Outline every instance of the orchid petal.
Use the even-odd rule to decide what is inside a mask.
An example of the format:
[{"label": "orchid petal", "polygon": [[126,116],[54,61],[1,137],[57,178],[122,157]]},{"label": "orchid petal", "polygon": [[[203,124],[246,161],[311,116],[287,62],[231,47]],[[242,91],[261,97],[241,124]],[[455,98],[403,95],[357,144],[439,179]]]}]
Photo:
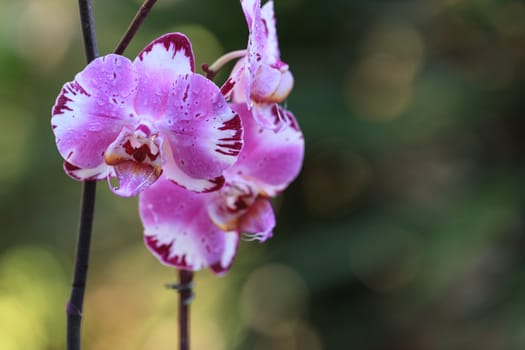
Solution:
[{"label": "orchid petal", "polygon": [[166,265],[189,270],[198,270],[209,267],[216,273],[224,273],[229,269],[236,253],[239,238],[237,232],[225,232],[219,229],[209,218],[207,210],[207,200],[212,194],[198,194],[184,189],[161,176],[158,181],[140,195],[139,200],[139,211],[145,230],[145,241],[148,248],[160,261]]},{"label": "orchid petal", "polygon": [[64,162],[63,165],[64,170],[68,176],[79,181],[96,181],[105,179],[110,176],[114,173],[113,168],[109,166],[102,162],[98,167],[89,169],[85,168],[80,168],[75,166],[68,162]]},{"label": "orchid petal", "polygon": [[135,106],[137,113],[157,119],[162,115],[165,109],[168,98],[169,90],[174,80],[179,76],[194,72],[194,58],[191,44],[187,37],[180,33],[170,33],[157,38],[141,51],[133,63],[136,70],[139,74],[139,86]]},{"label": "orchid petal", "polygon": [[161,169],[145,163],[140,163],[132,161],[125,161],[114,166],[115,173],[119,183],[118,187],[112,186],[110,177],[108,177],[108,182],[111,189],[115,194],[125,197],[135,196],[149,187],[158,179],[161,173]]},{"label": "orchid petal", "polygon": [[260,5],[260,0],[241,0],[241,4],[247,23],[249,27],[251,27],[253,22],[253,18],[256,11],[259,11]]},{"label": "orchid petal", "polygon": [[[249,34],[246,58],[247,82],[245,86],[246,89],[245,96],[251,96],[251,90],[254,79],[261,64],[265,61],[264,52],[264,47],[266,40],[266,31],[261,17],[260,0],[257,0],[253,2],[249,1],[245,5],[245,1],[241,3],[243,7],[249,27]],[[250,20],[246,13],[251,12]]]},{"label": "orchid petal", "polygon": [[288,65],[280,60],[273,1],[268,2],[260,9],[260,1],[241,1],[249,28],[249,36],[246,56],[243,60],[244,72],[239,68],[235,67],[225,86],[229,88],[228,93],[233,89],[233,103],[247,102],[250,109],[257,103],[270,104],[283,102],[289,94],[293,86],[293,77],[289,71]]},{"label": "orchid petal", "polygon": [[246,94],[248,90],[247,87],[247,82],[248,78],[246,67],[246,58],[242,58],[237,61],[233,68],[232,72],[228,80],[224,84],[221,88],[222,93],[227,99],[231,94],[232,101],[235,103],[246,103],[249,99]]},{"label": "orchid petal", "polygon": [[281,71],[281,75],[278,87],[267,99],[268,102],[273,102],[278,103],[282,102],[287,98],[290,93],[292,89],[294,84],[294,80],[293,76],[286,66],[286,71]]},{"label": "orchid petal", "polygon": [[274,11],[274,4],[272,0],[269,0],[261,9],[261,18],[265,25],[266,33],[266,40],[264,48],[266,56],[277,60],[280,56],[276,26],[275,16]]},{"label": "orchid petal", "polygon": [[105,150],[119,133],[126,120],[134,117],[133,102],[137,88],[137,78],[131,62],[127,58],[111,54],[94,60],[81,72],[77,74],[74,81],[65,84],[53,108],[51,121],[58,149],[62,157],[70,164],[81,169],[91,169],[100,167],[104,161],[103,155]]},{"label": "orchid petal", "polygon": [[227,183],[218,191],[209,196],[208,205],[208,212],[212,221],[220,228],[224,231],[238,231],[239,223],[240,218],[244,215],[255,201],[258,195],[257,189],[255,189],[248,183],[244,183],[241,181],[237,181],[234,183]]},{"label": "orchid petal", "polygon": [[199,75],[193,74],[188,74],[177,79],[171,89],[164,118],[158,124],[164,138],[169,145],[163,149],[165,176],[186,188],[195,191],[211,191],[219,188],[223,184],[222,172],[235,162],[242,147],[242,128],[240,118],[231,110],[218,88],[209,80]]},{"label": "orchid petal", "polygon": [[229,182],[238,179],[256,184],[262,192],[269,196],[274,196],[284,189],[298,174],[301,168],[304,155],[304,141],[303,136],[292,113],[288,111],[282,110],[278,113],[281,119],[277,123],[281,125],[277,131],[260,126],[254,119],[251,112],[247,108],[245,104],[233,104],[232,109],[238,113],[241,118],[244,129],[244,146],[236,163],[223,173]]},{"label": "orchid petal", "polygon": [[272,96],[279,86],[281,79],[282,73],[277,69],[265,64],[259,66],[257,71],[251,87],[251,98],[256,102],[281,102],[279,101],[268,101],[270,96]]},{"label": "orchid petal", "polygon": [[267,198],[262,197],[258,197],[256,201],[250,206],[246,214],[240,217],[238,230],[243,233],[249,240],[257,240],[261,242],[265,241],[273,236],[273,229],[276,224],[275,215],[270,202]]},{"label": "orchid petal", "polygon": [[208,212],[211,219],[222,231],[236,231],[243,234],[251,240],[257,240],[264,241],[272,236],[272,231],[275,225],[275,216],[269,200],[265,196],[260,196],[256,190],[251,184],[240,181],[237,181],[227,184],[220,190],[209,195],[207,202]]}]

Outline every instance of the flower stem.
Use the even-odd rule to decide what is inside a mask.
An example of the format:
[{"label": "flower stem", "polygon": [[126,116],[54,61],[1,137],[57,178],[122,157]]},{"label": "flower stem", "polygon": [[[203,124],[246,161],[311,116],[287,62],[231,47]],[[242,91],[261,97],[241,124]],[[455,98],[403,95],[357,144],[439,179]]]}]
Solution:
[{"label": "flower stem", "polygon": [[93,16],[92,9],[91,0],[79,0],[79,5],[81,24],[82,28],[85,51],[86,57],[88,63],[95,59],[98,55],[98,50],[96,40],[95,30],[93,22]]},{"label": "flower stem", "polygon": [[142,23],[149,13],[151,9],[157,0],[145,0],[145,1],[138,11],[128,28],[126,32],[121,39],[113,53],[121,55],[123,53],[138,30]]},{"label": "flower stem", "polygon": [[[87,275],[92,227],[95,201],[96,185],[96,181],[87,181],[83,183],[80,219],[79,224],[77,242],[74,274],[71,292],[66,308],[67,320],[67,350],[79,350],[81,347],[81,324],[84,294]],[[91,2],[90,0],[79,0],[79,8],[86,58],[88,63],[95,59],[98,55],[98,51],[94,26]]]},{"label": "flower stem", "polygon": [[82,311],[84,295],[88,266],[89,255],[91,236],[94,209],[96,186],[96,181],[86,181],[83,185],[83,190],[79,228],[77,242],[75,265],[74,275],[73,280],[70,298],[67,304],[66,310],[67,316],[67,350],[79,350],[81,347],[81,329]]},{"label": "flower stem", "polygon": [[190,304],[193,298],[192,285],[193,287],[193,272],[183,270],[179,270],[179,286],[181,286],[179,293],[179,350],[189,350],[190,346],[189,338],[189,331],[190,313],[189,315]]},{"label": "flower stem", "polygon": [[[88,269],[90,246],[95,203],[96,185],[96,181],[86,181],[83,183],[80,218],[77,241],[74,275],[70,297],[66,305],[67,323],[67,350],[81,350],[81,325],[84,295]],[[80,17],[86,57],[88,63],[94,60],[98,55],[91,0],[78,0],[79,5]],[[126,33],[117,47],[115,53],[122,54],[127,47],[140,26],[154,4],[157,0],[146,0],[133,20]]]}]

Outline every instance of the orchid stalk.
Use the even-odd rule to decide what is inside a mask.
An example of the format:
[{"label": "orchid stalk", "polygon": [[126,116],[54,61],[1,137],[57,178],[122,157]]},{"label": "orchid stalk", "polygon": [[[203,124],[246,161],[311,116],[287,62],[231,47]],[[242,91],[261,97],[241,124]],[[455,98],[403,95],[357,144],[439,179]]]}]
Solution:
[{"label": "orchid stalk", "polygon": [[178,317],[179,325],[179,350],[190,350],[190,304],[193,298],[193,294],[192,290],[193,286],[193,272],[183,270],[179,270],[179,319]]},{"label": "orchid stalk", "polygon": [[146,0],[141,6],[129,26],[125,33],[118,44],[114,51],[115,54],[122,54],[125,50],[140,27],[154,5],[157,0]]},{"label": "orchid stalk", "polygon": [[[81,347],[81,325],[84,294],[88,268],[90,245],[95,201],[96,185],[96,181],[87,181],[83,183],[81,210],[77,242],[74,274],[71,292],[66,308],[67,318],[67,337],[66,341],[68,350],[79,350]],[[91,0],[79,0],[79,6],[86,58],[88,63],[95,59],[98,55],[91,3]]]},{"label": "orchid stalk", "polygon": [[[87,180],[83,182],[80,215],[76,251],[74,273],[70,297],[66,305],[67,323],[66,338],[67,350],[79,350],[81,347],[81,326],[84,295],[88,269],[91,237],[96,193],[96,181],[92,180]],[[86,58],[88,64],[98,57],[98,51],[96,39],[96,34],[93,22],[92,4],[90,0],[79,0],[79,10]],[[132,22],[115,51],[121,53],[123,53],[145,18],[156,1],[157,0],[146,0]]]}]

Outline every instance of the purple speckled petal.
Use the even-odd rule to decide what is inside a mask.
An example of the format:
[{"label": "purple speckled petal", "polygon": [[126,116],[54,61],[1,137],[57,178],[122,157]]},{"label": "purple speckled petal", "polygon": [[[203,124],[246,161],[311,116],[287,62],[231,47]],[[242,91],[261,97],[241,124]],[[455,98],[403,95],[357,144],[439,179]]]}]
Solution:
[{"label": "purple speckled petal", "polygon": [[[241,2],[249,27],[249,34],[247,52],[244,61],[244,74],[240,76],[241,69],[235,67],[228,82],[233,82],[233,102],[238,103],[245,101],[251,109],[255,103],[281,103],[287,98],[293,86],[293,77],[287,64],[280,60],[280,56],[273,5],[273,1],[269,1],[261,9],[259,0]],[[239,90],[244,88],[244,93]]]},{"label": "purple speckled petal", "polygon": [[244,183],[241,181],[237,181],[233,183],[226,183],[220,190],[213,193],[213,196],[210,196],[208,202],[208,212],[212,221],[220,228],[225,231],[238,231],[239,223],[240,218],[247,212],[249,208],[255,201],[258,195],[258,189],[253,187],[250,183]]},{"label": "purple speckled petal", "polygon": [[276,24],[274,10],[274,4],[272,0],[270,0],[262,7],[261,12],[261,18],[265,25],[266,33],[266,42],[264,46],[265,55],[275,60],[279,59],[280,55],[277,33],[276,28]]},{"label": "purple speckled petal", "polygon": [[[108,179],[110,183],[110,187],[114,193],[126,197],[133,196],[144,190],[158,178],[162,172],[161,144],[162,140],[154,135],[146,125],[140,124],[135,130],[125,127],[111,145],[109,145],[105,152],[104,158],[107,165],[113,166],[114,172]],[[110,179],[117,177],[119,184],[117,187],[111,185]]]},{"label": "purple speckled petal", "polygon": [[157,124],[162,136],[167,144],[163,148],[165,176],[186,188],[195,191],[209,191],[219,189],[223,182],[222,171],[235,162],[242,147],[242,129],[240,118],[231,110],[220,91],[212,82],[202,76],[194,74],[189,74],[178,78],[171,89],[164,118]]},{"label": "purple speckled petal", "polygon": [[263,62],[264,46],[267,40],[265,26],[261,16],[260,0],[241,0],[241,4],[248,24],[249,32],[248,43],[245,64],[246,75],[245,96],[251,96],[251,86],[254,78],[259,67]]},{"label": "purple speckled petal", "polygon": [[258,197],[254,203],[250,206],[248,211],[240,218],[238,228],[239,232],[244,234],[249,240],[257,240],[261,242],[265,241],[273,236],[273,229],[276,225],[276,221],[273,209],[269,200],[263,197]]},{"label": "purple speckled petal", "polygon": [[124,161],[113,167],[115,171],[115,175],[118,180],[118,186],[114,186],[110,183],[111,179],[112,178],[108,177],[108,182],[111,190],[119,196],[128,197],[134,196],[145,190],[155,182],[159,177],[161,173],[160,168],[155,167],[150,164],[131,161]]},{"label": "purple speckled petal", "polygon": [[67,175],[74,179],[81,181],[87,181],[85,180],[96,181],[105,179],[109,176],[113,176],[114,172],[113,168],[102,162],[99,167],[89,169],[85,168],[80,168],[73,165],[65,161],[63,164],[63,168]]},{"label": "purple speckled petal", "polygon": [[253,23],[253,18],[256,11],[259,11],[260,5],[260,0],[241,0],[241,5],[249,28],[252,28],[251,27]]},{"label": "purple speckled petal", "polygon": [[277,69],[265,64],[260,65],[252,82],[251,91],[251,98],[256,102],[274,102],[269,100],[269,99],[279,87],[281,79],[282,73]]},{"label": "purple speckled petal", "polygon": [[104,163],[103,155],[106,148],[118,135],[126,121],[134,117],[133,102],[137,88],[137,79],[132,64],[127,58],[112,54],[95,59],[81,72],[77,74],[74,81],[65,84],[53,107],[51,123],[59,152],[66,161],[75,167],[82,169],[92,169],[100,167]]},{"label": "purple speckled petal", "polygon": [[198,270],[209,267],[217,274],[226,272],[232,264],[238,245],[239,237],[236,232],[225,232],[221,230],[210,220],[207,210],[207,199],[213,194],[198,194],[184,189],[162,177],[139,196],[139,212],[144,226],[145,242],[150,251],[164,264],[187,270]]},{"label": "purple speckled petal", "polygon": [[137,113],[148,116],[153,119],[157,119],[162,116],[165,110],[169,92],[171,86],[178,76],[194,72],[194,58],[191,44],[187,37],[180,33],[170,33],[157,38],[141,51],[133,63],[139,75],[139,86],[135,106]]},{"label": "purple speckled petal", "polygon": [[248,239],[264,241],[272,236],[272,231],[275,225],[275,217],[270,203],[268,198],[259,195],[256,188],[249,183],[240,181],[236,181],[231,183],[226,183],[224,187],[220,190],[209,195],[208,204],[208,212],[212,221],[221,229],[225,231],[236,231],[240,234],[244,234]]},{"label": "purple speckled petal", "polygon": [[285,68],[280,70],[281,74],[279,84],[276,90],[269,96],[268,95],[267,101],[272,102],[278,103],[282,102],[287,98],[290,93],[292,89],[294,84],[294,80],[293,76],[289,70],[287,64]]},{"label": "purple speckled petal", "polygon": [[290,112],[282,110],[279,114],[282,119],[277,122],[281,125],[277,131],[260,126],[254,119],[251,112],[247,108],[245,104],[233,104],[232,109],[238,113],[241,118],[244,129],[244,145],[237,162],[223,173],[228,183],[237,179],[255,184],[261,192],[269,196],[274,196],[285,188],[298,174],[301,168],[304,154],[304,140],[301,132],[294,117]]},{"label": "purple speckled petal", "polygon": [[221,88],[222,94],[227,98],[231,95],[231,100],[235,103],[245,103],[249,101],[246,96],[248,90],[246,85],[249,78],[246,68],[246,58],[244,57],[239,60],[235,64],[229,78],[228,79]]}]

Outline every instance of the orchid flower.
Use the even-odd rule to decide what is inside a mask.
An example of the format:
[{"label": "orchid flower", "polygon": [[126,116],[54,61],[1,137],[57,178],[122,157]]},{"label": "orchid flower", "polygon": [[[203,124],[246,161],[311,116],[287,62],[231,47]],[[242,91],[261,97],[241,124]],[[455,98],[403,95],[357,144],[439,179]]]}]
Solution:
[{"label": "orchid flower", "polygon": [[299,174],[304,154],[304,143],[303,136],[292,114],[288,112],[286,116],[286,125],[277,132],[263,127],[256,123],[245,103],[232,105],[232,109],[241,117],[244,129],[244,145],[236,163],[224,171],[225,184],[218,192],[198,193],[188,191],[168,180],[163,176],[139,196],[139,211],[145,230],[145,243],[152,253],[164,264],[187,270],[197,270],[208,267],[218,274],[226,272],[233,262],[241,233],[245,234],[248,240],[258,240],[263,242],[272,236],[275,223],[275,217],[269,198],[278,195]]},{"label": "orchid flower", "polygon": [[212,65],[202,67],[212,76],[228,61],[239,58],[230,76],[221,89],[226,96],[231,97],[234,103],[247,103],[248,107],[253,110],[253,114],[258,123],[266,127],[276,130],[286,125],[286,116],[288,112],[278,105],[287,98],[293,86],[294,80],[287,64],[280,60],[280,54],[276,29],[273,1],[269,1],[261,8],[261,0],[240,0],[249,29],[249,36],[247,49],[228,53],[219,59]]},{"label": "orchid flower", "polygon": [[[123,56],[111,54],[95,59],[82,71],[76,75],[75,80],[64,85],[53,108],[51,121],[59,152],[65,160],[64,169],[68,175],[78,180],[100,180],[106,178],[113,192],[122,196],[133,196],[144,190],[155,182],[161,175],[192,191],[213,191],[221,187],[224,182],[223,171],[235,162],[242,147],[242,129],[240,119],[231,109],[217,86],[205,77],[194,73],[194,58],[191,44],[187,37],[179,33],[171,33],[159,37],[144,48],[133,62]],[[114,186],[109,180],[118,179],[118,186]]]}]

